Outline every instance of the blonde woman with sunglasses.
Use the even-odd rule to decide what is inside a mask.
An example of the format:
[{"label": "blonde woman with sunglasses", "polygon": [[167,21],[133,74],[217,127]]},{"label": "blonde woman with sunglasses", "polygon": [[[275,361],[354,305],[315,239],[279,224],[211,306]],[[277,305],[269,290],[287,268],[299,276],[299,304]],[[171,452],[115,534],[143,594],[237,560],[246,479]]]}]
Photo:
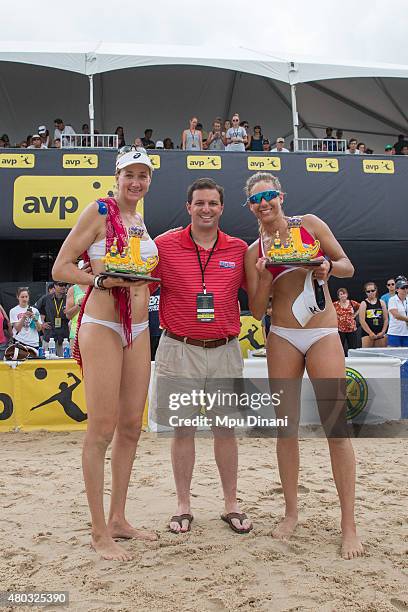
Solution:
[{"label": "blonde woman with sunglasses", "polygon": [[[283,539],[292,536],[298,522],[298,498],[299,456],[298,432],[301,383],[305,368],[313,385],[317,399],[321,422],[328,440],[332,469],[341,507],[342,555],[346,560],[363,555],[363,547],[357,535],[354,514],[355,486],[355,460],[352,445],[347,436],[345,401],[345,359],[337,328],[337,316],[326,284],[331,274],[341,278],[350,277],[354,274],[353,266],[327,225],[313,214],[290,219],[283,211],[284,196],[279,180],[271,174],[259,172],[251,176],[246,183],[247,205],[258,221],[260,238],[248,248],[245,265],[250,309],[256,319],[261,319],[269,301],[272,297],[272,319],[267,341],[268,374],[272,391],[276,383],[278,390],[284,390],[281,406],[275,408],[278,419],[288,415],[289,427],[278,430],[277,447],[278,465],[285,501],[285,516],[273,532],[274,537]],[[268,245],[273,245],[275,240],[286,247],[295,236],[299,236],[298,229],[301,237],[299,248],[320,248],[316,254],[321,264],[313,268],[284,265],[267,266]],[[335,398],[329,401],[323,397]]]}]

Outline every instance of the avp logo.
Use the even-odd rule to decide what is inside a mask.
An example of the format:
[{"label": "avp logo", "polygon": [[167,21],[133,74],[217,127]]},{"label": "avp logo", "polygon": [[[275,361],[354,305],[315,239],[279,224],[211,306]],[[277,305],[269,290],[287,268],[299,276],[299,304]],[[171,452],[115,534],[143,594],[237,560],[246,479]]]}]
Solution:
[{"label": "avp logo", "polygon": [[153,155],[149,155],[149,157],[153,166],[155,170],[160,169],[160,155],[152,154]]},{"label": "avp logo", "polygon": [[278,171],[281,170],[281,161],[279,157],[273,157],[265,156],[267,157],[257,156],[249,156],[247,159],[248,169],[253,171],[266,170]]},{"label": "avp logo", "polygon": [[339,172],[339,164],[337,159],[329,158],[306,158],[306,168],[308,172]]},{"label": "avp logo", "polygon": [[23,154],[0,154],[0,168],[34,168],[35,164],[35,154],[25,153]]},{"label": "avp logo", "polygon": [[63,154],[62,164],[63,168],[92,168],[96,169],[98,166],[98,155],[94,154],[83,154],[79,155],[73,154]]},{"label": "avp logo", "polygon": [[202,156],[198,155],[187,155],[187,168],[191,170],[201,169],[212,170],[220,170],[222,166],[221,156],[215,155]]},{"label": "avp logo", "polygon": [[394,174],[394,160],[379,160],[371,159],[369,160],[363,160],[363,169],[364,173]]},{"label": "avp logo", "polygon": [[[13,216],[14,225],[22,229],[70,229],[76,222],[80,213],[91,202],[99,198],[113,195],[114,178],[110,176],[19,176],[14,183]],[[144,207],[141,201],[138,205],[138,211]]]}]

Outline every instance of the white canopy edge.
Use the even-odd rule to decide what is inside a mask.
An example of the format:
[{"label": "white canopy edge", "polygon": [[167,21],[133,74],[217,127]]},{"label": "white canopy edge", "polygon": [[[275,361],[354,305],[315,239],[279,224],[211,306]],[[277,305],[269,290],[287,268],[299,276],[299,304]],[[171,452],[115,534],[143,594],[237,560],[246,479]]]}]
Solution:
[{"label": "white canopy edge", "polygon": [[0,61],[16,62],[60,69],[87,75],[91,75],[128,68],[167,65],[193,65],[219,68],[258,75],[292,84],[338,78],[363,77],[385,77],[408,78],[408,66],[396,64],[351,62],[334,61],[329,58],[298,57],[279,57],[260,49],[238,48],[224,48],[217,46],[153,45],[126,43],[79,43],[67,41],[57,42],[43,42],[1,41],[0,46]]}]

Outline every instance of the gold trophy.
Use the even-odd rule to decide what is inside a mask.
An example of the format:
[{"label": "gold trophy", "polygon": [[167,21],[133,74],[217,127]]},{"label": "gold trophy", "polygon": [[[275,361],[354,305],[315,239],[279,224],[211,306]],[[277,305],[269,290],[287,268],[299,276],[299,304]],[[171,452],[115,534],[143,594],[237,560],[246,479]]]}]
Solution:
[{"label": "gold trophy", "polygon": [[157,266],[159,259],[158,255],[150,256],[143,260],[141,253],[141,240],[145,232],[143,226],[133,226],[128,229],[128,243],[120,254],[117,244],[117,239],[115,238],[108,252],[103,259],[105,265],[106,271],[105,275],[111,277],[120,277],[129,280],[145,280],[150,279],[153,281],[159,281],[160,279],[150,277],[149,273]]},{"label": "gold trophy", "polygon": [[289,218],[288,225],[289,235],[287,241],[283,244],[280,238],[279,231],[276,231],[274,238],[261,235],[262,249],[263,253],[267,260],[266,266],[286,265],[304,267],[310,267],[318,266],[323,262],[323,257],[315,258],[320,248],[320,241],[314,240],[313,244],[307,245],[303,243],[300,229],[301,227],[301,218]]}]

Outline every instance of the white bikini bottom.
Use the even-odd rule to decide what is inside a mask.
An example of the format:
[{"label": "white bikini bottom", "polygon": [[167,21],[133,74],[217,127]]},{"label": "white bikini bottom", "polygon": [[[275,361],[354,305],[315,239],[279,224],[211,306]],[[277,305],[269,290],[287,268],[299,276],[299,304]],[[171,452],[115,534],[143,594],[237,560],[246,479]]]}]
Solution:
[{"label": "white bikini bottom", "polygon": [[[124,332],[122,324],[120,323],[102,320],[97,319],[86,314],[83,314],[81,322],[81,325],[88,323],[92,323],[102,325],[111,329],[116,332],[120,336],[122,343],[123,347],[127,346],[127,341]],[[132,324],[132,339],[134,340],[150,325],[148,320],[144,322]]]},{"label": "white bikini bottom", "polygon": [[307,351],[311,348],[311,346],[327,335],[334,333],[338,333],[338,328],[317,328],[307,329],[287,328],[271,325],[270,328],[270,332],[286,340],[304,355],[306,355]]}]

